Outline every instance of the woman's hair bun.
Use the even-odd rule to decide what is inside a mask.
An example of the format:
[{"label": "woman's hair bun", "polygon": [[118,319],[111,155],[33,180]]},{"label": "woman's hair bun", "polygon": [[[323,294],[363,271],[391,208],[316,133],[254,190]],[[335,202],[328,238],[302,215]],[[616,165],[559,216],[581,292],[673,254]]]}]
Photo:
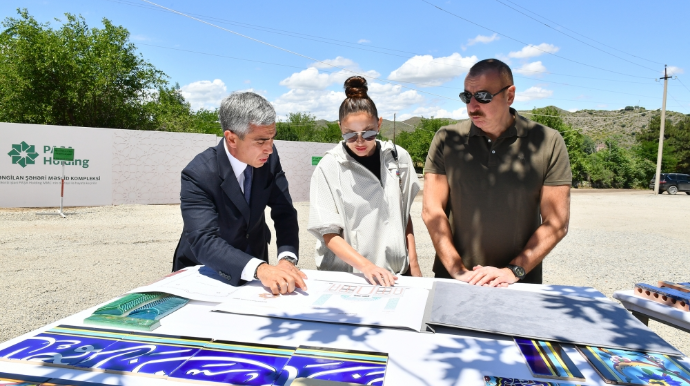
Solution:
[{"label": "woman's hair bun", "polygon": [[345,93],[347,98],[368,98],[367,92],[368,88],[366,79],[360,76],[352,76],[344,82]]}]

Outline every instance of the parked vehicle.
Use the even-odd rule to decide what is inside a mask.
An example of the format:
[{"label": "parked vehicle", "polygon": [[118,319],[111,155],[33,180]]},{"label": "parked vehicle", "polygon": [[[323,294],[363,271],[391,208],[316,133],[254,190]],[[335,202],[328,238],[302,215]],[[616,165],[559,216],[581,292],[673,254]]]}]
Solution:
[{"label": "parked vehicle", "polygon": [[[690,175],[686,174],[674,173],[662,173],[660,178],[659,195],[665,191],[669,194],[674,195],[679,192],[684,192],[690,196]],[[654,177],[650,182],[649,187],[650,189],[654,190],[655,182]]]}]

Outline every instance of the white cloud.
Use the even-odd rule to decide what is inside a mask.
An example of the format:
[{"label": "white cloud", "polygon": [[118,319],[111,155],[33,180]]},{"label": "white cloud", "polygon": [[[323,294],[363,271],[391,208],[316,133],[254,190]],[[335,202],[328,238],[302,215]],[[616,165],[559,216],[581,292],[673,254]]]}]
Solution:
[{"label": "white cloud", "polygon": [[542,63],[541,61],[538,61],[525,64],[520,68],[513,71],[523,75],[529,75],[534,76],[538,75],[547,71],[546,67]]},{"label": "white cloud", "polygon": [[403,114],[399,116],[399,120],[405,120],[415,116],[422,116],[428,118],[434,117],[435,118],[468,119],[467,109],[465,107],[461,107],[455,110],[451,111],[441,108],[437,106],[432,106],[430,107],[420,107],[414,110],[410,113]]},{"label": "white cloud", "polygon": [[293,89],[282,95],[272,102],[278,116],[283,117],[289,113],[306,112],[313,114],[319,119],[333,120],[338,118],[338,109],[340,105],[345,98],[344,92],[338,91],[297,89]]},{"label": "white cloud", "polygon": [[[361,70],[357,63],[347,58],[339,56],[334,59],[328,59],[311,64],[309,68],[293,74],[279,83],[281,85],[293,89],[316,90],[323,90],[336,83],[342,84],[347,78],[356,74],[361,75],[370,80],[373,78],[377,78],[381,75],[373,70],[365,71]],[[334,66],[345,70],[331,72],[321,72],[320,69],[334,69]]]},{"label": "white cloud", "polygon": [[374,83],[370,83],[368,94],[376,104],[379,115],[388,119],[392,118],[393,113],[405,110],[424,101],[424,97],[415,90],[408,90],[400,85]]},{"label": "white cloud", "polygon": [[579,111],[580,110],[576,108],[572,108],[567,110],[572,113]]},{"label": "white cloud", "polygon": [[349,77],[358,74],[363,76],[368,79],[377,78],[381,75],[377,72],[372,70],[368,71],[359,71],[343,70],[331,73],[321,73],[316,67],[310,67],[305,70],[294,74],[278,83],[281,85],[293,89],[319,90],[323,90],[336,83],[343,83]]},{"label": "white cloud", "polygon": [[412,82],[422,87],[429,87],[438,86],[455,78],[468,71],[470,67],[478,61],[477,56],[463,57],[458,53],[454,53],[447,57],[442,57],[434,58],[430,55],[415,56],[405,62],[402,66],[390,73],[388,79],[396,81]]},{"label": "white cloud", "polygon": [[[338,119],[338,109],[345,97],[344,91],[292,89],[272,102],[279,116],[284,116],[291,112],[308,112],[320,119],[334,120]],[[392,119],[393,113],[404,110],[423,102],[424,98],[415,90],[405,90],[399,85],[374,83],[369,83],[369,95],[376,104],[380,116]]]},{"label": "white cloud", "polygon": [[681,68],[674,66],[668,66],[667,68],[667,72],[668,76],[679,75],[684,73],[684,70]]},{"label": "white cloud", "polygon": [[222,99],[227,93],[227,88],[222,80],[216,79],[212,81],[204,80],[190,83],[181,87],[180,91],[182,95],[191,105],[192,109],[196,110],[201,108],[214,109],[218,107]]},{"label": "white cloud", "polygon": [[534,86],[522,92],[517,92],[516,95],[515,100],[519,102],[526,102],[528,101],[542,99],[550,97],[554,91],[541,88],[541,87]]},{"label": "white cloud", "polygon": [[334,69],[335,67],[352,69],[354,68],[358,68],[358,66],[355,62],[350,59],[339,56],[335,57],[337,58],[331,59],[326,59],[319,62],[316,62],[309,66],[319,69]]},{"label": "white cloud", "polygon": [[518,58],[522,59],[527,58],[539,56],[545,53],[554,53],[559,51],[559,47],[545,43],[543,43],[536,46],[531,44],[522,48],[521,51],[511,52],[507,55],[512,58]]},{"label": "white cloud", "polygon": [[260,95],[266,98],[268,93],[267,90],[260,90],[252,88],[248,88],[248,89],[235,90],[232,92],[252,92]]},{"label": "white cloud", "polygon": [[488,36],[478,35],[474,38],[468,39],[466,46],[471,46],[476,44],[479,43],[487,44],[494,41],[499,39],[498,35],[495,32],[492,36]]},{"label": "white cloud", "polygon": [[372,42],[369,40],[365,39],[362,39],[358,40],[358,43],[361,44],[366,44]]}]

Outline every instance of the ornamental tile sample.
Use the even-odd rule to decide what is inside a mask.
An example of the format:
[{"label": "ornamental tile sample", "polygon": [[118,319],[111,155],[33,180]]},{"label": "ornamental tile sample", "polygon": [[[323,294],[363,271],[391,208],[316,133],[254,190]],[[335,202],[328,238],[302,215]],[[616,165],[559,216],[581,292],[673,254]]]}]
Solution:
[{"label": "ornamental tile sample", "polygon": [[188,360],[168,377],[169,380],[200,383],[220,383],[236,385],[271,385],[278,376],[294,351],[294,347],[290,347],[267,345],[257,345],[246,343],[227,341],[213,341],[203,348],[193,357]]},{"label": "ornamental tile sample", "polygon": [[643,298],[681,310],[686,312],[690,311],[690,293],[681,291],[668,287],[657,287],[643,283],[637,283],[634,287],[634,295]]},{"label": "ornamental tile sample", "polygon": [[97,353],[91,355],[75,366],[85,370],[100,371],[122,374],[132,374],[164,378],[193,356],[203,347],[209,343],[212,339],[180,337],[155,334],[134,333],[128,335],[120,341]]},{"label": "ornamental tile sample", "polygon": [[5,386],[39,386],[44,382],[49,380],[49,377],[43,377],[29,376],[17,374],[3,373],[0,372],[0,385]]},{"label": "ornamental tile sample", "polygon": [[40,386],[107,386],[109,385],[98,383],[89,382],[81,381],[65,380],[59,379],[50,379],[50,381],[41,384]]},{"label": "ornamental tile sample", "polygon": [[585,381],[585,378],[569,357],[564,351],[560,344],[553,342],[542,341],[519,338],[515,338],[515,341],[526,360],[528,366],[533,376],[538,377],[548,378],[573,381]]},{"label": "ornamental tile sample", "polygon": [[37,362],[43,364],[61,367],[73,367],[91,355],[99,352],[111,346],[126,336],[127,332],[65,325],[60,325],[9,347],[0,351],[0,360]]},{"label": "ornamental tile sample", "polygon": [[618,385],[655,385],[690,386],[690,370],[676,359],[666,355],[642,352],[585,346],[578,346],[577,349],[581,352],[603,379],[606,383]]},{"label": "ornamental tile sample", "polygon": [[561,384],[543,381],[523,379],[497,377],[489,376],[484,377],[485,382],[485,386],[578,386],[576,385],[571,385]]},{"label": "ornamental tile sample", "polygon": [[388,355],[384,353],[333,349],[316,347],[300,346],[295,352],[285,366],[274,386],[288,385],[296,378],[305,378],[368,385],[383,385],[387,365]]}]

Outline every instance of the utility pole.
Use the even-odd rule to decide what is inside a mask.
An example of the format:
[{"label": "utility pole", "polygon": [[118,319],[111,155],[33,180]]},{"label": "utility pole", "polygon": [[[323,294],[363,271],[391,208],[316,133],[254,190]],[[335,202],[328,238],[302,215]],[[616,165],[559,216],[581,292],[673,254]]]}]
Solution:
[{"label": "utility pole", "polygon": [[663,146],[665,123],[666,104],[667,90],[667,84],[669,77],[667,73],[666,65],[665,64],[664,77],[660,78],[664,80],[664,89],[661,114],[660,133],[658,151],[656,171],[654,190],[654,194],[659,194],[660,185],[660,180]]}]

